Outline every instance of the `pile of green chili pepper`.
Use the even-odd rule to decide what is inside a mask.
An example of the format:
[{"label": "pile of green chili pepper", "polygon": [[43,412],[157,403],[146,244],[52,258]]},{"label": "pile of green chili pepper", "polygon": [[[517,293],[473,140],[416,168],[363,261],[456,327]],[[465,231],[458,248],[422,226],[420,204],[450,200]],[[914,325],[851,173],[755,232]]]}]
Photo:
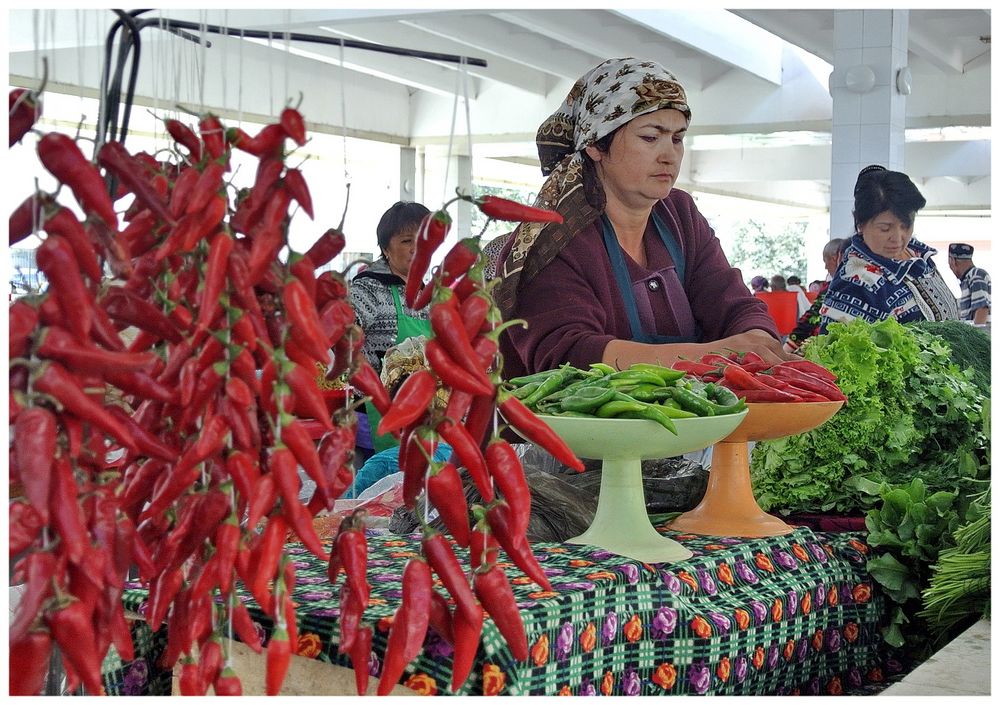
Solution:
[{"label": "pile of green chili pepper", "polygon": [[717,384],[703,382],[682,371],[651,364],[637,363],[624,370],[617,370],[603,363],[593,363],[587,371],[568,365],[530,375],[509,379],[507,384],[512,394],[526,406],[539,414],[577,417],[645,419],[654,421],[676,435],[675,419],[714,416],[741,412],[747,405],[730,390]]}]

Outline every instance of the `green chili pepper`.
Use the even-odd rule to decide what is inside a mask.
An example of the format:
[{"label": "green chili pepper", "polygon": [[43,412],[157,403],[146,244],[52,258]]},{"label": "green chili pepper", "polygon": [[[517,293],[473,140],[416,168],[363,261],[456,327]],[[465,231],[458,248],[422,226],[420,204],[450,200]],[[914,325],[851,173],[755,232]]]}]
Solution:
[{"label": "green chili pepper", "polygon": [[645,383],[633,386],[632,389],[618,388],[637,400],[647,402],[655,402],[662,398],[664,393],[669,397],[667,388],[650,384]]},{"label": "green chili pepper", "polygon": [[692,391],[683,387],[675,387],[672,391],[673,398],[680,404],[682,409],[696,413],[699,416],[714,416],[715,412],[708,400],[704,397],[700,396]]},{"label": "green chili pepper", "polygon": [[565,398],[574,394],[578,390],[587,387],[597,386],[596,387],[608,388],[609,386],[606,376],[598,378],[586,378],[577,380],[562,388],[549,394],[540,401],[551,402],[558,402]]},{"label": "green chili pepper", "polygon": [[605,403],[597,409],[595,415],[601,418],[612,418],[620,415],[626,412],[640,412],[644,410],[647,405],[642,402],[632,400],[628,401],[619,399],[615,399]]},{"label": "green chili pepper", "polygon": [[564,398],[560,401],[560,408],[565,411],[590,412],[611,400],[616,394],[615,389],[596,386],[584,386],[571,395]]},{"label": "green chili pepper", "polygon": [[686,372],[684,371],[647,363],[635,363],[628,368],[628,371],[647,371],[657,375],[662,378],[665,383],[669,384],[685,376]]},{"label": "green chili pepper", "polygon": [[541,386],[542,382],[538,381],[530,382],[519,387],[517,387],[512,390],[512,394],[519,399],[523,399],[531,394]]},{"label": "green chili pepper", "polygon": [[538,387],[522,400],[525,405],[530,407],[545,397],[561,388],[565,382],[567,374],[565,370],[560,369],[556,374],[552,375],[541,381]]},{"label": "green chili pepper", "polygon": [[638,371],[626,370],[615,373],[610,376],[612,386],[622,386],[632,384],[648,384],[662,387],[667,383],[657,374],[647,371]]},{"label": "green chili pepper", "polygon": [[674,402],[673,404],[669,405],[665,403],[659,403],[654,405],[658,408],[667,416],[673,419],[694,418],[699,416],[696,413],[682,409]]},{"label": "green chili pepper", "polygon": [[604,375],[614,374],[617,370],[613,367],[601,362],[593,363],[590,365],[590,369],[598,371]]},{"label": "green chili pepper", "polygon": [[545,413],[555,416],[578,418],[593,418],[595,417],[591,414],[583,412],[563,410],[553,410]]},{"label": "green chili pepper", "polygon": [[656,405],[651,404],[647,404],[643,410],[639,412],[639,417],[654,421],[662,426],[675,435],[677,435],[676,427],[667,413],[662,409]]},{"label": "green chili pepper", "polygon": [[529,384],[539,382],[539,383],[560,372],[563,368],[556,368],[540,372],[529,375],[512,378],[507,382],[517,387],[520,387]]}]

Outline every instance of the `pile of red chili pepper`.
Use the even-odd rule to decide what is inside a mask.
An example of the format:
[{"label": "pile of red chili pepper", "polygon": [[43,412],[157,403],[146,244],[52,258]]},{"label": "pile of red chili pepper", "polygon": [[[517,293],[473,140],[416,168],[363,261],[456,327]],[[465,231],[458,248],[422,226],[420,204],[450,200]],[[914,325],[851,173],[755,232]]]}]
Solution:
[{"label": "pile of red chili pepper", "polygon": [[[252,136],[206,113],[192,126],[171,118],[164,124],[175,148],[168,160],[129,151],[119,142],[104,143],[90,161],[74,138],[50,131],[37,139],[38,158],[61,184],[55,193],[31,193],[10,217],[9,244],[34,234],[43,239],[35,257],[49,284],[45,294],[19,299],[10,306],[10,480],[24,489],[9,505],[13,583],[25,586],[10,631],[10,693],[39,694],[53,647],[58,645],[71,691],[102,692],[100,665],[111,643],[126,662],[135,654],[120,597],[131,568],[150,589],[143,616],[153,630],[168,631],[162,668],[179,664],[182,694],[240,694],[242,685],[230,666],[230,645],[234,636],[260,653],[263,645],[234,588],[239,580],[276,624],[267,646],[266,691],[278,694],[297,644],[293,565],[283,550],[289,531],[329,567],[331,581],[344,571],[340,649],[355,663],[359,692],[366,692],[373,626],[362,623],[368,592],[364,516],[350,517],[328,555],[311,522],[316,513],[330,509],[352,481],[356,421],[352,407],[330,412],[316,382],[316,364],[328,365],[328,379],[347,377],[384,413],[380,431],[398,433],[410,507],[424,492],[458,545],[471,548],[472,564],[466,573],[444,535],[427,527],[421,557],[404,570],[403,602],[393,621],[379,691],[389,691],[422,645],[428,623],[456,644],[454,688],[467,678],[487,612],[520,659],[528,658],[524,631],[507,577],[497,563],[498,546],[539,585],[550,587],[525,538],[530,498],[518,457],[506,442],[488,434],[497,408],[521,432],[570,465],[581,466],[565,444],[515,398],[498,389],[497,337],[503,325],[482,278],[486,262],[474,237],[452,246],[428,285],[418,286],[451,223],[443,209],[428,218],[419,236],[408,303],[430,299],[434,338],[426,347],[430,370],[412,375],[391,399],[360,351],[363,342],[342,276],[319,269],[345,246],[339,227],[328,230],[304,253],[284,251],[293,204],[311,216],[311,197],[300,170],[287,164],[289,143],[306,144],[305,124],[295,108],[285,108],[279,120]],[[38,116],[36,97],[11,94],[11,145],[24,139]],[[258,158],[252,185],[237,191],[228,165],[234,148]],[[496,218],[552,218],[553,214],[510,202],[490,204]],[[474,481],[485,501],[470,524],[459,469]],[[456,450],[448,464],[428,460],[439,438]],[[428,413],[437,387],[451,390],[444,414]],[[317,485],[309,502],[300,502],[299,466]],[[432,587],[432,571],[442,579],[455,607]],[[81,220],[64,204],[68,190],[85,217]]]},{"label": "pile of red chili pepper", "polygon": [[794,360],[773,364],[766,362],[754,352],[732,353],[727,354],[713,353],[704,355],[698,360],[681,360],[672,365],[673,369],[682,370],[705,382],[714,382],[733,391],[739,397],[750,403],[764,403],[845,401],[846,397],[836,384],[836,375],[823,366],[808,360]]},{"label": "pile of red chili pepper", "polygon": [[[240,693],[240,683],[229,667],[229,643],[234,635],[259,652],[262,646],[248,613],[233,591],[238,579],[277,623],[267,649],[267,690],[277,694],[297,643],[295,610],[289,594],[296,575],[283,549],[289,531],[322,561],[329,557],[312,524],[313,514],[332,505],[353,479],[354,413],[349,408],[331,414],[317,385],[316,364],[331,365],[331,375],[365,374],[362,340],[342,277],[333,272],[315,273],[345,245],[343,233],[331,228],[306,252],[281,257],[293,203],[310,215],[311,197],[300,171],[287,163],[289,143],[306,144],[304,123],[296,108],[286,108],[278,121],[251,137],[205,113],[194,125],[165,121],[176,147],[168,160],[129,151],[119,142],[104,143],[90,161],[75,139],[57,132],[44,133],[36,142],[40,162],[60,183],[57,193],[32,193],[10,217],[10,244],[36,233],[42,240],[35,257],[49,284],[45,294],[19,299],[10,306],[11,480],[25,489],[9,504],[14,582],[25,587],[10,629],[11,693],[38,694],[53,645],[58,645],[71,691],[101,692],[100,664],[111,643],[126,662],[134,652],[120,597],[131,566],[150,590],[143,616],[153,630],[168,630],[164,668],[182,662],[180,687],[184,694]],[[234,147],[258,157],[253,183],[238,194],[228,168]],[[307,504],[300,502],[300,466],[318,488]],[[20,109],[11,115],[12,144],[28,134]],[[85,215],[81,221],[66,204],[68,192]],[[11,105],[32,107],[35,103],[11,94]]]},{"label": "pile of red chili pepper", "polygon": [[[519,661],[529,658],[526,637],[508,577],[498,563],[498,552],[501,547],[513,563],[544,590],[552,589],[525,536],[530,514],[530,494],[519,458],[511,445],[496,434],[493,420],[498,409],[513,427],[567,464],[582,470],[580,461],[557,435],[511,394],[500,389],[498,339],[503,328],[517,322],[503,323],[484,280],[485,259],[476,236],[459,240],[447,252],[428,283],[423,282],[435,253],[445,240],[452,220],[443,208],[427,216],[419,228],[406,291],[407,305],[416,309],[431,303],[429,316],[433,334],[424,348],[428,366],[409,375],[391,400],[373,372],[354,376],[354,384],[368,395],[382,416],[377,432],[399,436],[404,504],[417,512],[423,523],[422,555],[410,560],[403,571],[403,600],[392,620],[377,693],[386,694],[399,680],[407,664],[418,655],[429,627],[454,646],[453,691],[467,680],[479,644],[485,616],[489,615]],[[365,538],[359,521],[352,517],[344,521],[331,557],[329,577],[334,581],[342,566],[346,575],[341,591],[342,611],[340,649],[353,655],[358,643],[366,659],[371,638],[371,627],[359,626],[369,590],[364,578]],[[473,200],[491,217],[520,221],[558,218],[558,214],[503,199]],[[433,505],[455,544],[470,549],[470,565],[463,568],[446,536],[428,524],[429,507]],[[471,479],[485,503],[470,508],[465,500],[463,474]],[[435,444],[444,441],[454,450],[448,462],[432,461]],[[441,412],[431,402],[442,387],[448,391],[448,404]],[[359,694],[367,688],[367,670],[356,662]],[[450,597],[450,601],[432,586],[435,573]]]}]

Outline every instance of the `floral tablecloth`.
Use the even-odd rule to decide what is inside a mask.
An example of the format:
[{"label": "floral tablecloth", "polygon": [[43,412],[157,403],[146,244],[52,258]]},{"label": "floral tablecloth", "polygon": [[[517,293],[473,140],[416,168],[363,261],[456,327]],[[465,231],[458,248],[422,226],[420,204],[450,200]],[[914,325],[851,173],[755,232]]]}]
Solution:
[{"label": "floral tablecloth", "polygon": [[[538,543],[532,547],[556,591],[543,593],[514,567],[506,564],[529,636],[530,659],[522,663],[514,661],[493,623],[487,619],[475,668],[459,694],[551,695],[768,694],[839,694],[868,687],[903,669],[900,663],[888,657],[878,630],[887,612],[885,599],[864,570],[868,548],[859,533],[818,533],[802,527],[785,536],[759,539],[696,536],[659,529],[693,551],[693,558],[675,564],[646,564],[589,546]],[[324,566],[299,545],[291,544],[298,580],[292,597],[298,604],[298,654],[350,667],[349,659],[337,655],[337,586],[330,586]],[[369,666],[373,676],[380,673],[390,617],[401,599],[400,578],[405,560],[419,549],[418,536],[369,535],[372,596],[366,619],[376,626]],[[449,694],[452,648],[430,630],[421,656],[408,668],[400,682],[424,694]],[[134,583],[125,593],[126,606],[141,613],[145,610],[146,590]],[[240,593],[266,638],[273,625],[246,593]]]}]

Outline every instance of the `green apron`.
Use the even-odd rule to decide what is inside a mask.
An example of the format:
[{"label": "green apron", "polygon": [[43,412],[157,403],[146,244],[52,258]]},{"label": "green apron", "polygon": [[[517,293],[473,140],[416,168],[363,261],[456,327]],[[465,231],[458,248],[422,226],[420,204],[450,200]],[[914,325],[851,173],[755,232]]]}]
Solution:
[{"label": "green apron", "polygon": [[[390,286],[395,306],[396,316],[397,337],[394,344],[398,345],[407,339],[418,336],[431,337],[431,326],[429,320],[420,319],[406,315],[403,311],[399,292],[400,286]],[[384,435],[377,435],[376,430],[382,417],[370,401],[366,401],[365,406],[372,438],[373,448],[376,453],[399,444],[398,440],[390,434]]]}]

